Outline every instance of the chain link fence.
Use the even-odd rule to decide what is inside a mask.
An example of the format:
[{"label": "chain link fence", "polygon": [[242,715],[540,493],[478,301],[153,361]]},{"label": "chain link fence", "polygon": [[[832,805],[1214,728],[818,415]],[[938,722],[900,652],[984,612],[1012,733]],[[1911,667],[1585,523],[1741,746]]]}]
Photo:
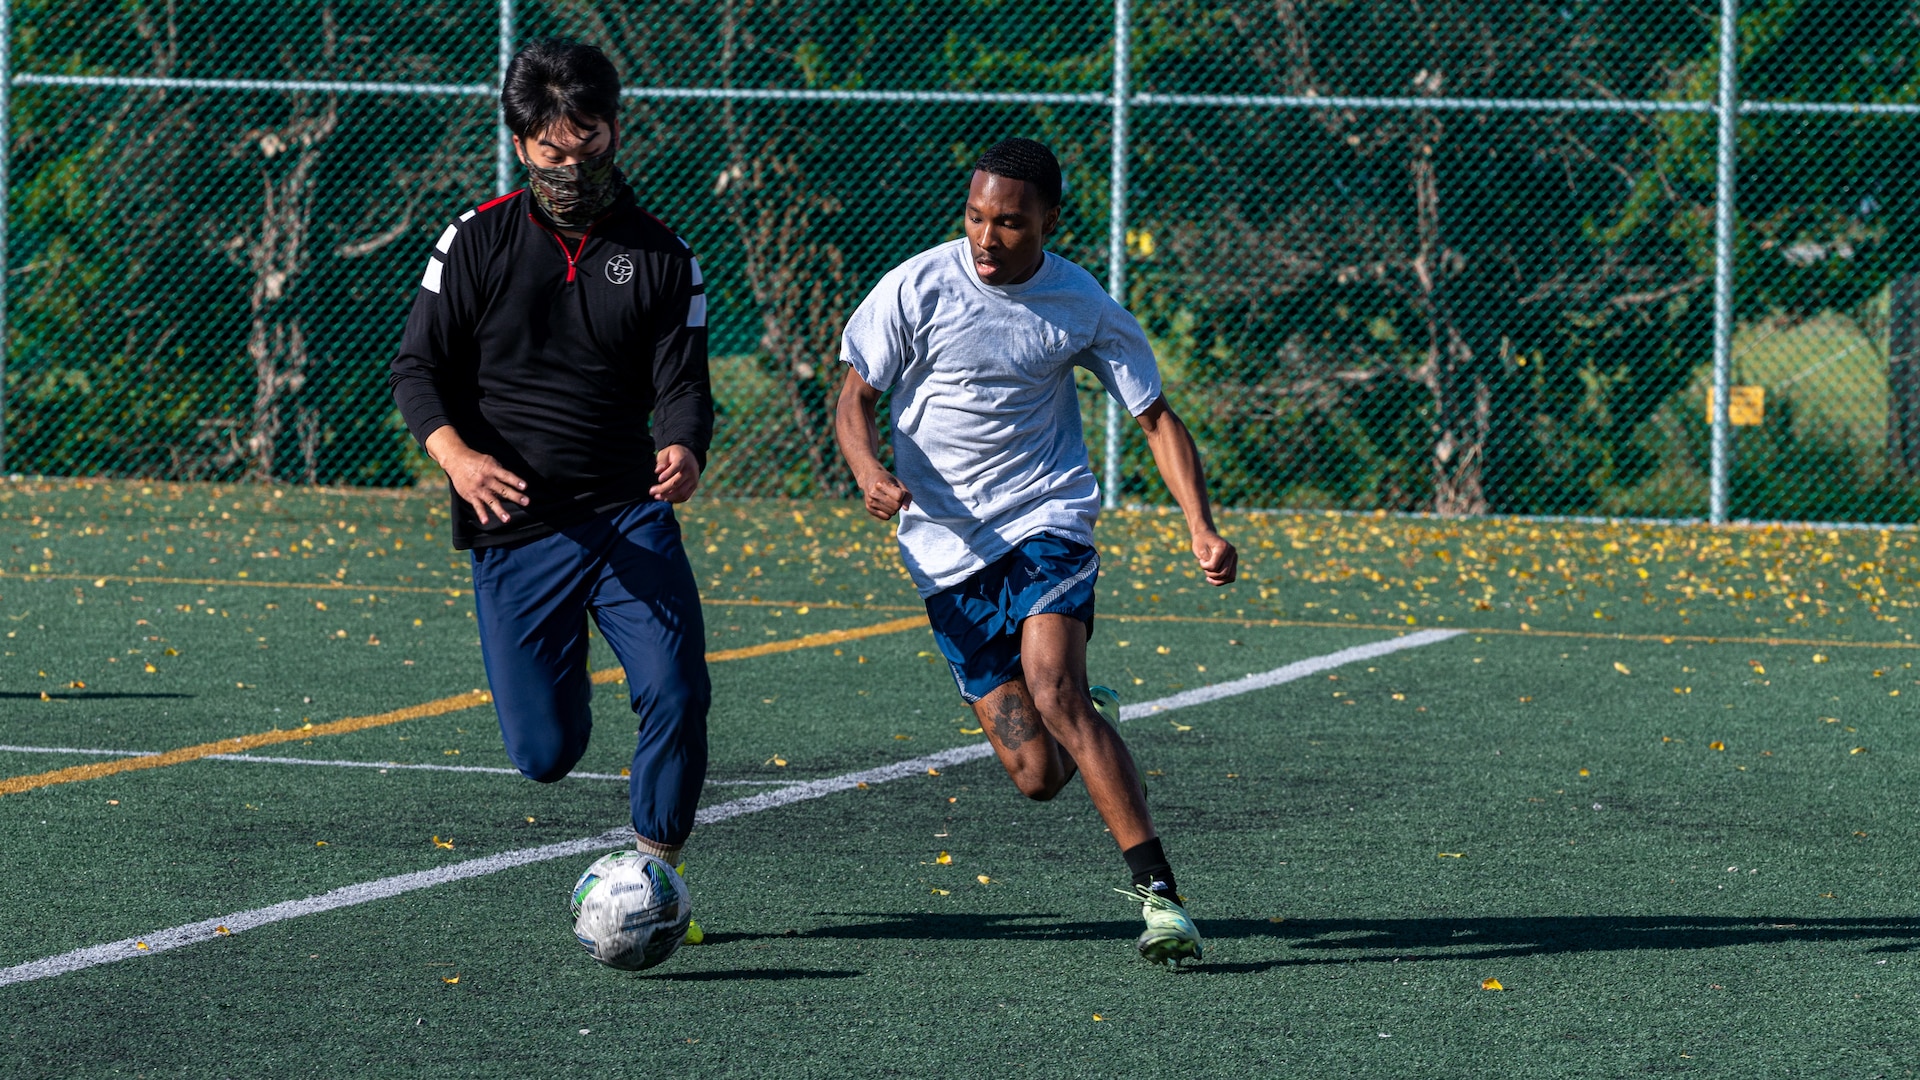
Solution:
[{"label": "chain link fence", "polygon": [[[1175,403],[1200,441],[1225,505],[1403,511],[1912,522],[1920,505],[1920,1],[1748,0],[1736,11],[1659,2],[1400,0],[901,0],[847,5],[803,0],[287,0],[11,0],[5,10],[5,469],[14,472],[373,485],[437,482],[391,408],[384,375],[426,254],[445,221],[518,180],[496,126],[493,92],[511,43],[559,33],[604,47],[627,77],[622,160],[644,203],[692,240],[708,273],[719,431],[707,486],[713,494],[811,496],[847,492],[827,424],[840,324],[886,268],[957,233],[969,162],[993,140],[1020,133],[1051,144],[1069,178],[1058,251],[1103,276],[1149,330]],[[1085,383],[1087,434],[1114,501],[1164,502],[1144,445]]]}]

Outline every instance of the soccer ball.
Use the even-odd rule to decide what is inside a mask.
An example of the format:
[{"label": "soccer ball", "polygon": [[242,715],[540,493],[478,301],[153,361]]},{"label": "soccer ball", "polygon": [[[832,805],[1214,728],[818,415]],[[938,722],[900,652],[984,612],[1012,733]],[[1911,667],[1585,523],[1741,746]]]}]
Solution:
[{"label": "soccer ball", "polygon": [[598,962],[617,968],[634,971],[653,967],[670,957],[685,937],[691,915],[690,897],[684,880],[661,858],[633,850],[621,850],[598,859],[579,877],[570,899],[575,937]]}]

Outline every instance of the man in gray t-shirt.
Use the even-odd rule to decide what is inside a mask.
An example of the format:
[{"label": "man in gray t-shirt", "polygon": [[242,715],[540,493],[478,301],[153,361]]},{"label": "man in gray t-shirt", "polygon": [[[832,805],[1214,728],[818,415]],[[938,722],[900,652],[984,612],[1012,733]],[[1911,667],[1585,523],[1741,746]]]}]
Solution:
[{"label": "man in gray t-shirt", "polygon": [[[1137,322],[1080,267],[1043,249],[1058,224],[1061,184],[1058,163],[1044,145],[1012,138],[991,147],[975,166],[966,203],[966,236],[924,252],[888,273],[847,322],[841,358],[849,367],[837,408],[836,433],[871,514],[884,521],[898,513],[901,553],[929,612],[935,639],[1006,770],[1027,797],[1048,801],[1079,771],[1097,809],[1122,850],[1148,927],[1137,943],[1143,957],[1160,964],[1201,958],[1201,938],[1182,905],[1133,760],[1117,731],[1119,697],[1107,687],[1089,686],[1085,665],[1099,563],[1093,542],[1100,495],[1084,443],[1073,372],[1084,367],[1139,421],[1166,485],[1187,516],[1195,555],[1210,584],[1223,586],[1236,578],[1237,552],[1213,527],[1198,449],[1164,398],[1154,356]],[[875,412],[880,394],[892,390],[894,473],[880,462]]]}]

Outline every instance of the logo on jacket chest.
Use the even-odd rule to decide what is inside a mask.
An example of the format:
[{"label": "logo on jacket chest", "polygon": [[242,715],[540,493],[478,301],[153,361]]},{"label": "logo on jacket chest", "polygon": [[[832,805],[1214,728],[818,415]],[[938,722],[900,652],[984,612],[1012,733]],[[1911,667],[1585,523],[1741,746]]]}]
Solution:
[{"label": "logo on jacket chest", "polygon": [[630,281],[634,273],[634,264],[627,254],[623,253],[614,256],[608,260],[606,265],[607,281],[617,285],[624,285]]}]

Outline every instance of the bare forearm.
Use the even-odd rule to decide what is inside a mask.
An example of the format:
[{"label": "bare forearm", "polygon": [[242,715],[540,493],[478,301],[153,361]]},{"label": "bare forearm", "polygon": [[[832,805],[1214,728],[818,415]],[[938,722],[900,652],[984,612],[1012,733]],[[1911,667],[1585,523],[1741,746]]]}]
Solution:
[{"label": "bare forearm", "polygon": [[879,437],[876,414],[880,393],[851,369],[845,376],[835,415],[835,430],[837,441],[861,492],[868,512],[878,520],[888,520],[911,502],[912,495],[883,464],[879,456]]},{"label": "bare forearm", "polygon": [[1161,477],[1185,516],[1191,532],[1215,531],[1203,466],[1196,446],[1189,431],[1177,415],[1167,410],[1147,433],[1150,450]]},{"label": "bare forearm", "polygon": [[1219,535],[1212,518],[1204,471],[1196,446],[1187,428],[1162,397],[1136,418],[1146,434],[1158,471],[1186,517],[1195,555],[1210,585],[1219,586],[1233,582],[1237,575],[1237,553],[1232,544]]},{"label": "bare forearm", "polygon": [[846,394],[841,397],[837,405],[835,423],[836,438],[843,456],[859,487],[864,490],[887,471],[879,458],[879,432],[872,403],[855,394]]}]

